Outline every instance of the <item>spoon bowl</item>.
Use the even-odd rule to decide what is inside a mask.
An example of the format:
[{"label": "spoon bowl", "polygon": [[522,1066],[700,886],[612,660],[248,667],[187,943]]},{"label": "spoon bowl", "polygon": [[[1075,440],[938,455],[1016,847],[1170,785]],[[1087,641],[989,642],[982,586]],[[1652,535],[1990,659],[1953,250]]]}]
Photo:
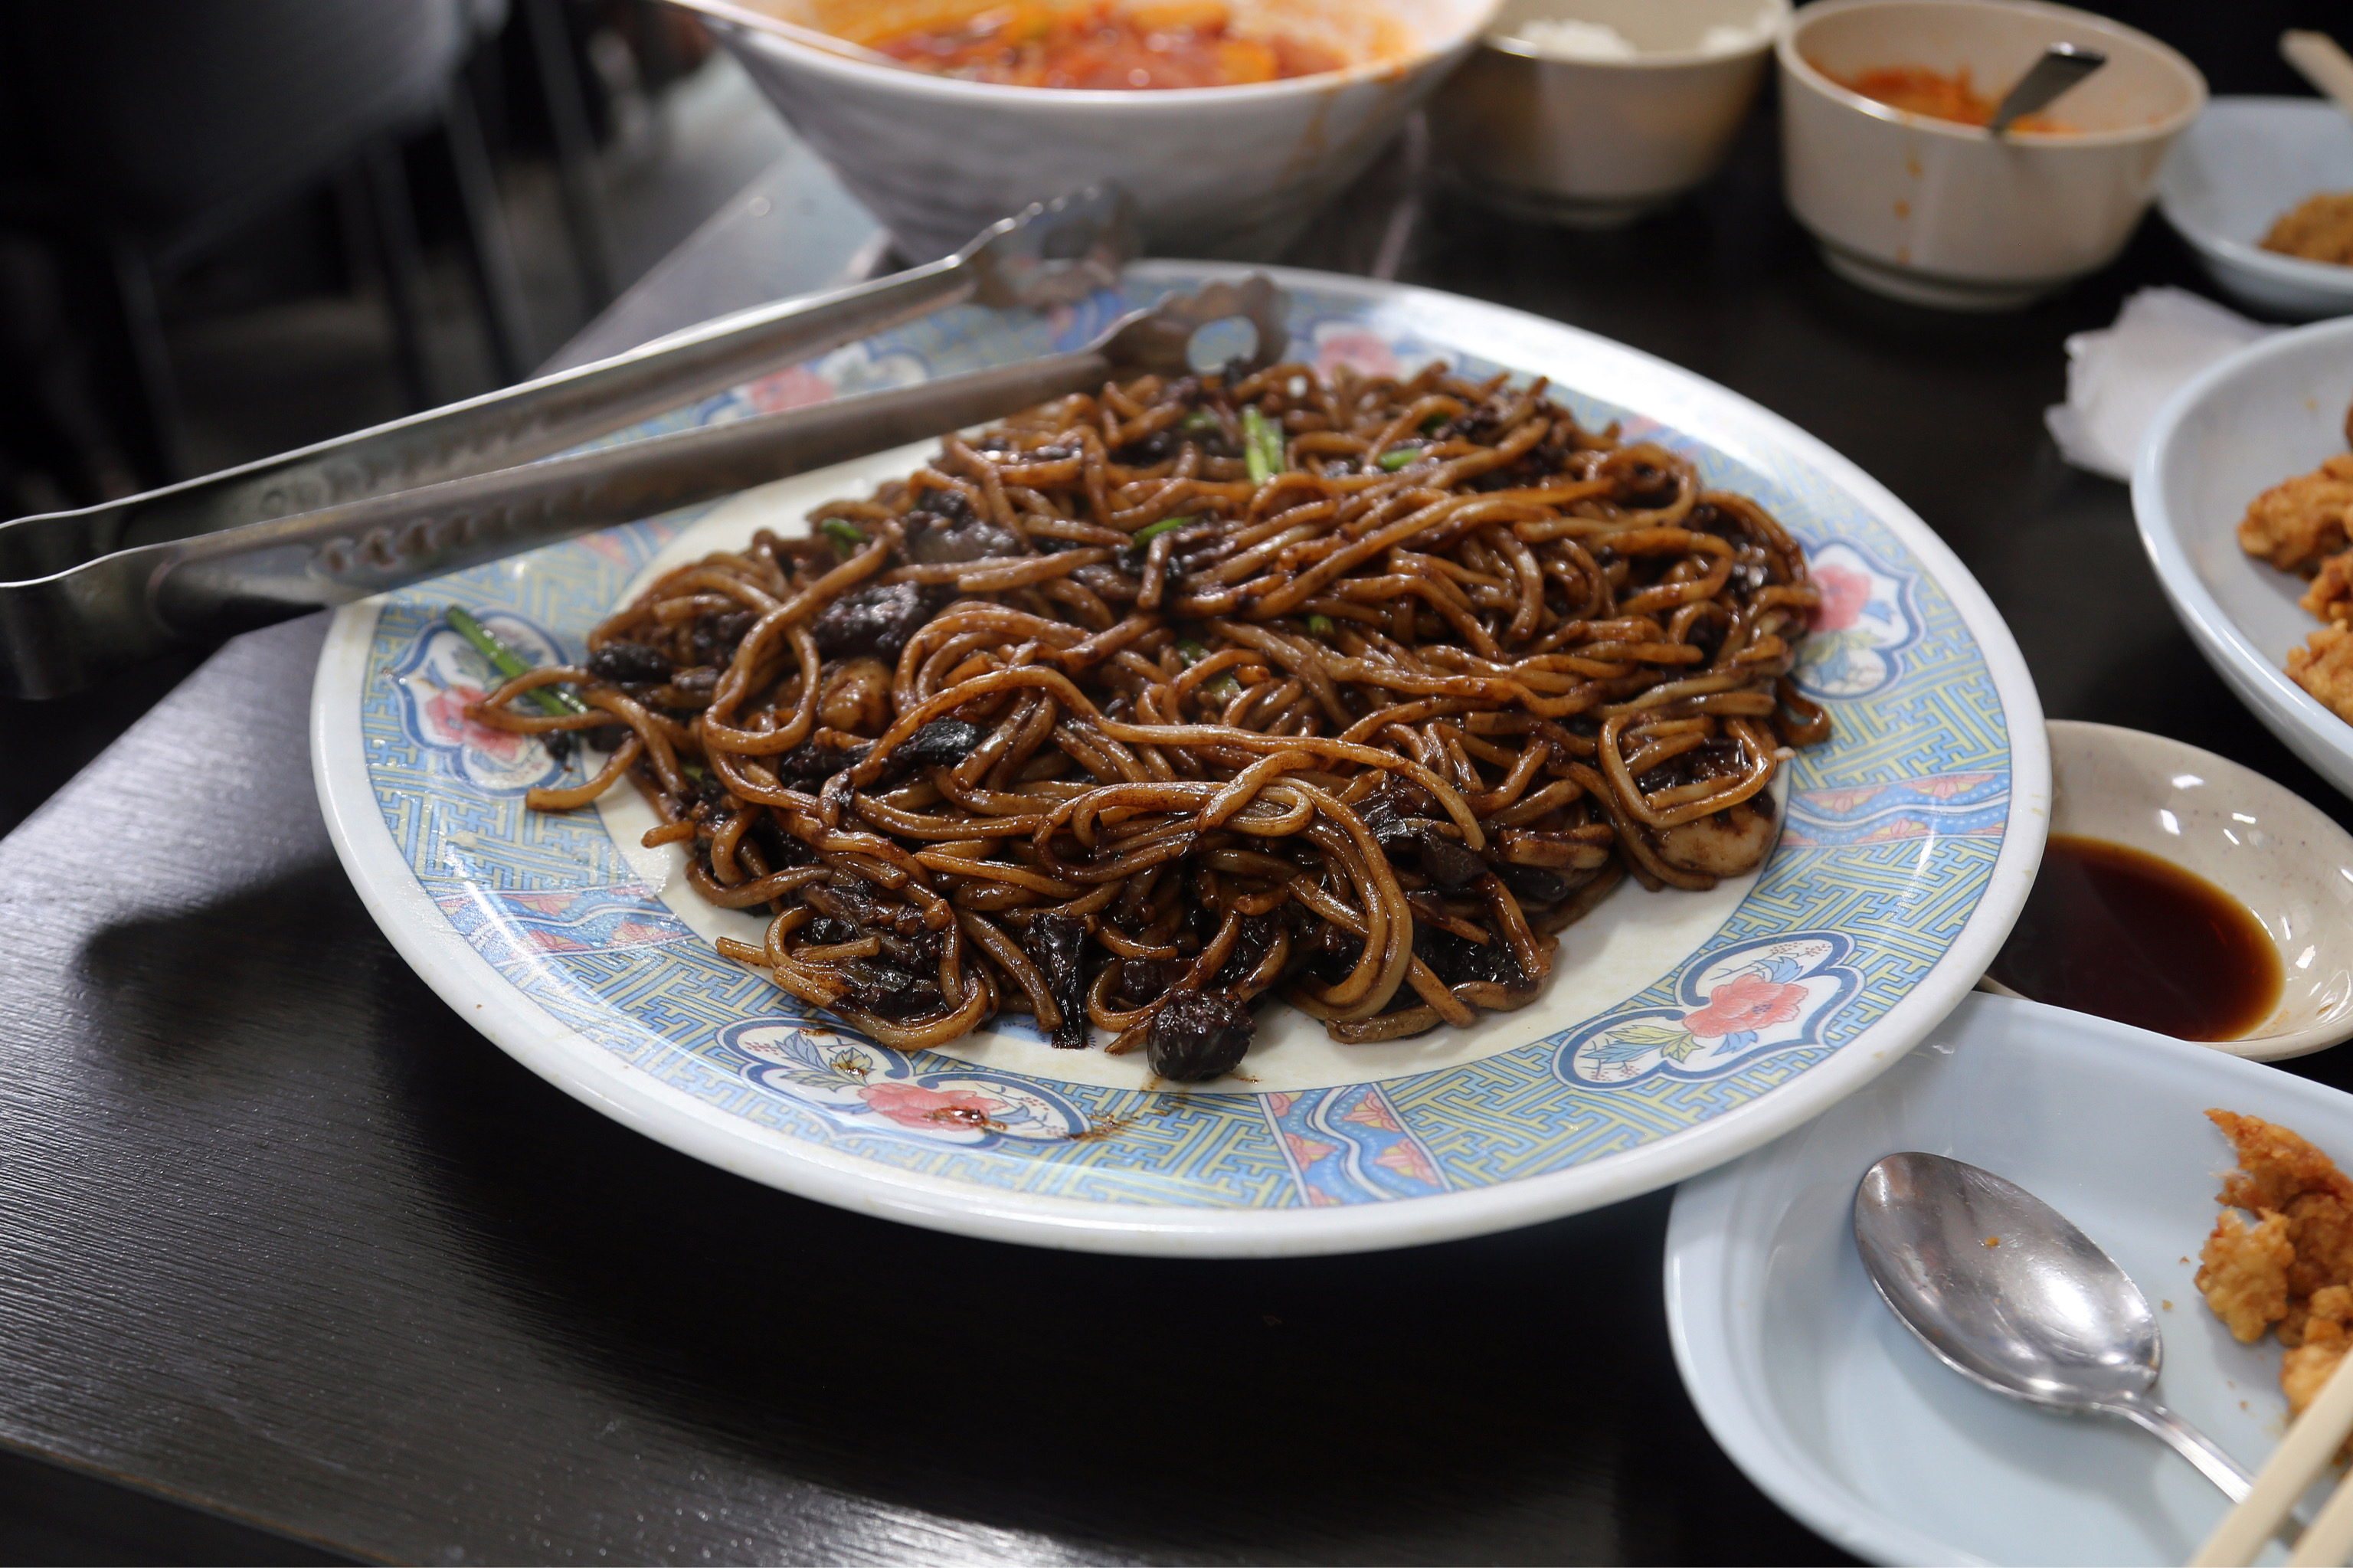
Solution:
[{"label": "spoon bowl", "polygon": [[2242,1468],[2150,1395],[2163,1362],[2161,1335],[2150,1304],[2127,1275],[2081,1231],[2027,1191],[1979,1168],[1932,1153],[1906,1152],[1883,1158],[1867,1171],[1853,1200],[1853,1233],[1865,1271],[1890,1308],[1937,1358],[1986,1388],[2056,1411],[2108,1414],[2129,1421],[2166,1441],[2236,1501],[2253,1483]]}]

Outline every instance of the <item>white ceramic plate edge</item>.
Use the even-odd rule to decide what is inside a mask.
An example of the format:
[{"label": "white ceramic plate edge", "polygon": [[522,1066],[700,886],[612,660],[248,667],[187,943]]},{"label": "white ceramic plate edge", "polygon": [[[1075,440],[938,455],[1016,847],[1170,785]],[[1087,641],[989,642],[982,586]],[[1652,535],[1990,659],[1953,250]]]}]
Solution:
[{"label": "white ceramic plate edge", "polygon": [[[1859,1556],[1886,1563],[1987,1562],[1874,1510],[1806,1457],[1803,1446],[1774,1415],[1774,1399],[1759,1383],[1762,1274],[1760,1248],[1732,1257],[1727,1238],[1757,1234],[1758,1217],[1747,1212],[1747,1201],[1767,1189],[1777,1151],[1767,1148],[1683,1184],[1675,1194],[1667,1232],[1662,1278],[1670,1340],[1680,1377],[1712,1436],[1761,1490],[1819,1534]],[[2339,1092],[2250,1060],[2096,1017],[2022,1000],[1979,997],[1970,1005],[2024,1010],[2052,1018],[2063,1028],[2093,1035],[2103,1050],[2123,1049],[2185,1058],[2190,1065],[2295,1094],[2337,1096]]]},{"label": "white ceramic plate edge", "polygon": [[1969,992],[2014,923],[2041,858],[2050,812],[2050,761],[2038,695],[2010,632],[1973,577],[1927,525],[1862,470],[1810,435],[1737,394],[1647,354],[1554,321],[1434,291],[1295,270],[1172,261],[1130,268],[1135,277],[1270,274],[1279,285],[1415,306],[1425,335],[1504,364],[1524,363],[1513,347],[1546,342],[1617,366],[1641,386],[1625,397],[1613,380],[1606,395],[1669,426],[1697,411],[1750,440],[1785,449],[1862,503],[1922,561],[1977,641],[2001,703],[2010,747],[2010,815],[1978,912],[1930,972],[1867,1032],[1795,1081],[1706,1122],[1605,1159],[1476,1191],[1344,1207],[1258,1210],[1103,1204],[989,1192],[829,1154],[715,1110],[620,1061],[533,1005],[459,937],[400,854],[369,783],[356,714],[379,600],[345,606],[332,621],[313,691],[311,733],[314,781],[333,846],[364,904],[404,959],[463,1018],[545,1080],[626,1125],[695,1158],[804,1197],[939,1230],[1039,1245],[1162,1255],[1218,1256],[1301,1255],[1420,1245],[1537,1223],[1650,1192],[1745,1153],[1799,1126],[1893,1065]]},{"label": "white ceramic plate edge", "polygon": [[2162,455],[2190,409],[2217,384],[2270,358],[2301,352],[2315,337],[2345,337],[2347,353],[2353,354],[2353,317],[2320,322],[2258,340],[2205,368],[2178,389],[2155,415],[2136,456],[2130,492],[2137,530],[2163,591],[2208,662],[2265,725],[2307,763],[2353,794],[2353,729],[2263,656],[2222,609],[2189,559],[2187,544],[2165,498],[2160,465]]}]

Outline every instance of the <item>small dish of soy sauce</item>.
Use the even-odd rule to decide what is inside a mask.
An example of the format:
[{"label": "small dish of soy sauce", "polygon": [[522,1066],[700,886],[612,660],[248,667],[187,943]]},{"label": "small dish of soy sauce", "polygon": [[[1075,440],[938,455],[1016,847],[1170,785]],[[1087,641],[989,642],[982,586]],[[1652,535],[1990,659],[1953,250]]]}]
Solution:
[{"label": "small dish of soy sauce", "polygon": [[2056,720],[2049,725],[2055,798],[2050,841],[2027,906],[1988,973],[1985,987],[2116,1020],[2266,1061],[2302,1054],[2353,1037],[2353,837],[2303,799],[2234,762],[2182,743],[2114,726]]}]

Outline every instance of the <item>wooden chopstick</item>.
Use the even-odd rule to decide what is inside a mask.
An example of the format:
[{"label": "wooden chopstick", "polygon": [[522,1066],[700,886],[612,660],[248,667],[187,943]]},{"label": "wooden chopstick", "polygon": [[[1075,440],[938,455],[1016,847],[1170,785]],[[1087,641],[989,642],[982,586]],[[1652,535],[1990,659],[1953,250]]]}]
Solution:
[{"label": "wooden chopstick", "polygon": [[2331,1568],[2340,1568],[2353,1551],[2353,1478],[2340,1481],[2314,1521],[2304,1531],[2287,1562],[2294,1568],[2298,1565],[2325,1564]]},{"label": "wooden chopstick", "polygon": [[[2348,1352],[2260,1471],[2247,1498],[2233,1508],[2191,1560],[2191,1568],[2248,1568],[2316,1478],[2327,1467],[2353,1426],[2353,1354]],[[2322,1514],[2342,1536],[2334,1556],[2305,1557],[2307,1542],[2315,1552],[2327,1546],[2328,1541],[2314,1541],[2319,1520],[2290,1561],[2343,1564],[2348,1548],[2353,1548],[2353,1498],[2340,1486]]]}]

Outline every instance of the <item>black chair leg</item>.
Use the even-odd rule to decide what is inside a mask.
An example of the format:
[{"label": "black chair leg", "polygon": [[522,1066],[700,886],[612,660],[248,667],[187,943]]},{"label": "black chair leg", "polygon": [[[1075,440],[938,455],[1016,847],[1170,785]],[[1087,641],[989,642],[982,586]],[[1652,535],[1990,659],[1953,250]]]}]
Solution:
[{"label": "black chair leg", "polygon": [[521,0],[556,149],[562,200],[589,314],[600,310],[613,297],[613,273],[603,218],[603,204],[595,148],[569,33],[558,0]]},{"label": "black chair leg", "polygon": [[375,230],[395,330],[396,353],[405,392],[412,410],[433,406],[433,381],[423,335],[426,315],[423,258],[399,143],[387,137],[372,142],[362,153],[362,166],[369,190]]},{"label": "black chair leg", "polygon": [[443,127],[453,163],[463,215],[468,260],[483,312],[495,367],[502,384],[521,380],[534,361],[525,301],[476,105],[463,77],[450,85],[444,101]]}]

